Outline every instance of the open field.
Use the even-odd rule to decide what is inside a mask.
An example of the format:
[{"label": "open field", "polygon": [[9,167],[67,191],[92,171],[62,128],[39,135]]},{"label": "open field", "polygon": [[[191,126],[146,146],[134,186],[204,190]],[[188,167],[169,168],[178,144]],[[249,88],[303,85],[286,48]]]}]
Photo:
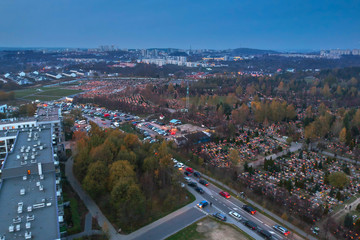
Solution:
[{"label": "open field", "polygon": [[17,98],[29,100],[43,100],[47,101],[54,100],[67,96],[75,94],[82,92],[83,91],[79,90],[66,89],[62,87],[42,87],[40,88],[32,88],[16,91],[15,92],[15,97]]},{"label": "open field", "polygon": [[167,240],[215,240],[219,239],[234,240],[240,240],[253,239],[249,236],[245,235],[245,233],[229,224],[218,221],[212,218],[208,217],[201,220],[195,223],[194,223],[173,235],[166,239]]}]

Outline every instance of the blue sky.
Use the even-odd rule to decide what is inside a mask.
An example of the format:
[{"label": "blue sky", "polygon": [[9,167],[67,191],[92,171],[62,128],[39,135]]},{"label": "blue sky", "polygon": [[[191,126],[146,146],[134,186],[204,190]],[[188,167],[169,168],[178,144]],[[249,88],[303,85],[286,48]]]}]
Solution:
[{"label": "blue sky", "polygon": [[360,48],[360,0],[326,0],[322,1],[312,0],[206,0],[75,0],[0,0],[0,47],[97,47],[101,45],[114,45],[120,48],[140,48],[163,47],[186,48],[200,48],[223,49],[243,47],[280,50],[299,49]]}]

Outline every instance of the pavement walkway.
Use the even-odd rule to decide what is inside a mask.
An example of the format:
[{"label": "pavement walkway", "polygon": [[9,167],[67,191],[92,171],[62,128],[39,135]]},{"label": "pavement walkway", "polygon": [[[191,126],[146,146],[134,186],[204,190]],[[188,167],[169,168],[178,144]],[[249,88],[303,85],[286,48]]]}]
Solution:
[{"label": "pavement walkway", "polygon": [[[92,199],[82,188],[79,182],[75,177],[73,173],[73,159],[72,157],[67,160],[65,167],[65,174],[69,182],[73,188],[77,193],[88,209],[90,213],[88,218],[91,218],[91,215],[95,216],[104,233],[108,235],[109,239],[114,240],[120,240],[141,239],[147,239],[143,237],[151,230],[160,226],[168,221],[172,220],[194,207],[198,201],[198,194],[193,194],[197,197],[195,201],[181,208],[176,211],[171,213],[164,217],[128,235],[119,234],[107,218],[106,218],[97,205]],[[85,236],[90,233],[99,234],[97,233],[102,231],[94,230],[89,231],[89,223],[85,223],[85,232],[70,236],[69,239],[74,239],[78,237]],[[205,215],[195,219],[193,222],[198,220],[205,216]],[[181,226],[178,230],[184,229]],[[90,230],[91,228],[91,221],[90,223]]]},{"label": "pavement walkway", "polygon": [[119,234],[118,234],[114,227],[113,226],[103,214],[97,205],[87,193],[82,189],[81,185],[77,179],[75,177],[73,173],[73,159],[72,157],[67,160],[67,161],[65,165],[65,175],[70,184],[77,193],[88,209],[91,214],[91,215],[96,217],[99,225],[101,226],[104,233],[108,235],[110,239],[126,239],[121,237],[123,236]]},{"label": "pavement walkway", "polygon": [[92,230],[92,216],[90,212],[89,211],[86,215],[85,220],[85,228],[83,232],[76,234],[71,235],[66,238],[69,240],[71,240],[79,238],[86,236],[96,235],[100,235],[104,233],[100,230]]}]

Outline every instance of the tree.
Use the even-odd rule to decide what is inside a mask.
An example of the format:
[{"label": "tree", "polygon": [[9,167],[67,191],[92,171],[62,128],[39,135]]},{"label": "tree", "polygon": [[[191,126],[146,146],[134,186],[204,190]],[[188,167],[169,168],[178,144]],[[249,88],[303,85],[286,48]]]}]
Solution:
[{"label": "tree", "polygon": [[231,149],[229,155],[229,159],[233,165],[234,166],[238,166],[238,165],[240,161],[240,156],[238,150],[234,149]]},{"label": "tree", "polygon": [[347,175],[343,172],[334,172],[330,174],[328,178],[331,185],[336,188],[341,189],[346,186],[349,182],[349,179]]},{"label": "tree", "polygon": [[243,92],[243,88],[240,86],[239,85],[236,89],[236,94],[238,97],[242,96]]},{"label": "tree", "polygon": [[291,103],[290,105],[287,106],[286,111],[286,119],[287,117],[290,121],[291,120],[295,119],[297,115],[294,107]]},{"label": "tree", "polygon": [[171,82],[168,86],[168,92],[171,94],[173,94],[175,90],[173,85]]},{"label": "tree", "polygon": [[346,142],[346,138],[347,132],[345,127],[340,131],[339,136],[339,138],[340,142],[345,143]]},{"label": "tree", "polygon": [[125,183],[128,183],[135,182],[136,174],[134,170],[134,167],[126,160],[121,160],[113,163],[111,165],[109,172],[109,189],[111,190],[115,183],[119,181],[120,180]]},{"label": "tree", "polygon": [[324,86],[323,90],[322,88],[322,93],[324,97],[329,98],[331,95],[329,85],[326,83]]},{"label": "tree", "polygon": [[284,89],[284,83],[285,82],[281,81],[278,86],[278,91],[283,91]]},{"label": "tree", "polygon": [[105,191],[107,183],[108,171],[108,169],[104,162],[98,161],[90,164],[86,175],[83,181],[83,186],[85,190],[89,192],[92,197],[97,198],[102,193]]},{"label": "tree", "polygon": [[348,213],[347,213],[344,219],[344,226],[349,229],[352,229],[353,227],[353,220],[352,216]]},{"label": "tree", "polygon": [[358,108],[353,118],[353,122],[354,126],[358,127],[359,129],[360,127],[360,108]]}]

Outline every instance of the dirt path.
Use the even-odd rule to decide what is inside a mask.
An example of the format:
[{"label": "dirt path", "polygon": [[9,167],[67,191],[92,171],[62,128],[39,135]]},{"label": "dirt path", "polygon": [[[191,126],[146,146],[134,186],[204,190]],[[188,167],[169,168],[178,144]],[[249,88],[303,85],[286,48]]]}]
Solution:
[{"label": "dirt path", "polygon": [[240,235],[238,231],[231,227],[226,225],[220,224],[217,222],[208,218],[204,220],[200,222],[199,222],[196,230],[200,233],[204,233],[205,237],[205,239],[210,240],[220,240],[218,239],[227,240],[247,240],[246,236],[242,235]]}]

